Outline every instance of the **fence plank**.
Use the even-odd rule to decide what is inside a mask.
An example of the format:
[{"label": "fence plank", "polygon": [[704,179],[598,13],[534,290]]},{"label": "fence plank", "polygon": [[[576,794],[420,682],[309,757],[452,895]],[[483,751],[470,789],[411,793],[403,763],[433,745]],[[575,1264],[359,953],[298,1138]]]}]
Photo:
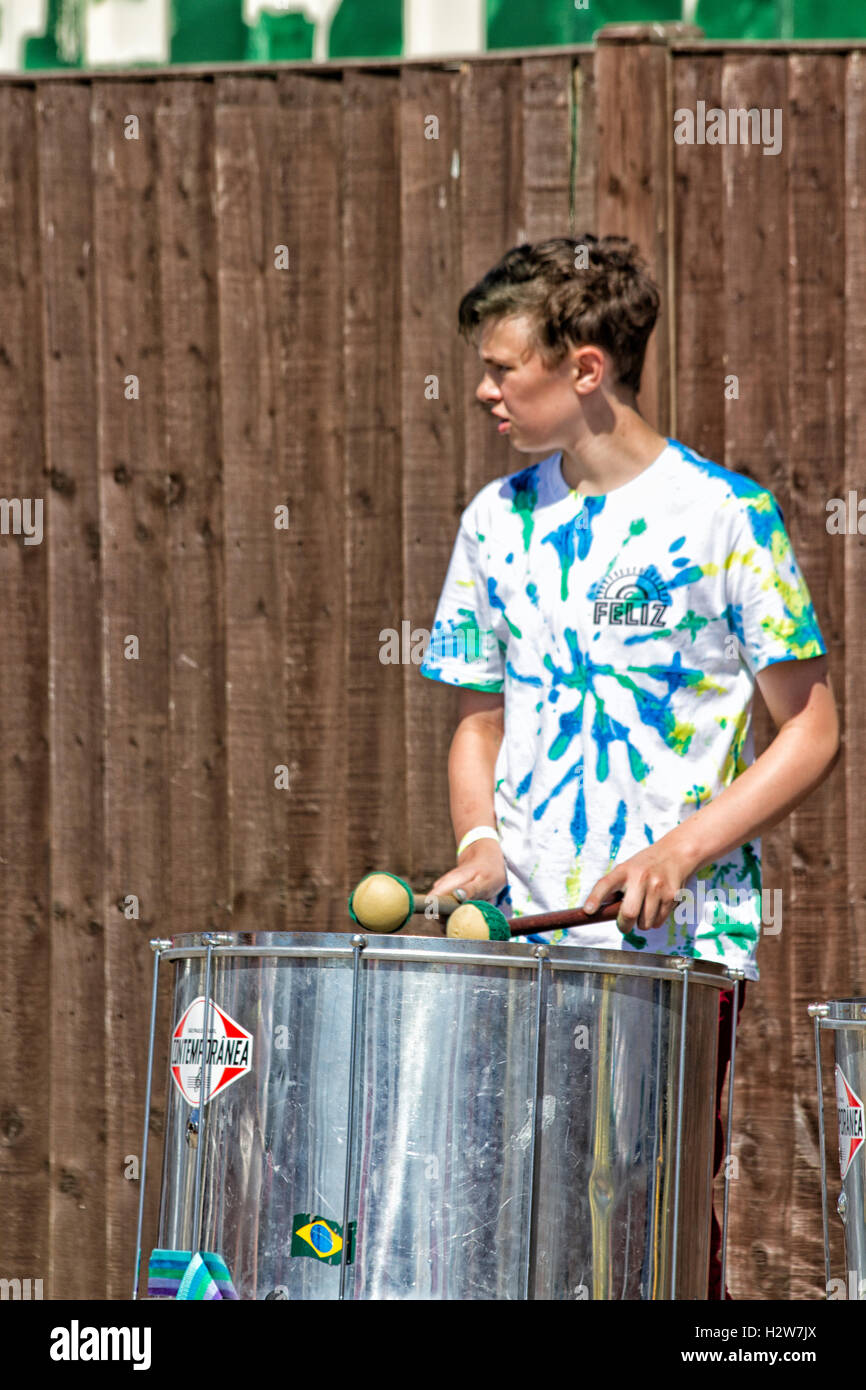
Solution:
[{"label": "fence plank", "polygon": [[285,723],[288,703],[286,595],[280,541],[287,538],[274,527],[274,506],[294,504],[275,423],[281,359],[271,314],[271,300],[286,292],[274,264],[274,245],[286,242],[287,228],[275,224],[277,165],[273,157],[280,124],[277,85],[271,78],[226,78],[216,79],[215,142],[223,493],[225,564],[225,664],[227,684],[226,739],[230,819],[229,862],[233,930],[279,930],[286,926],[287,893],[286,872],[291,830],[289,793],[275,788],[275,766],[285,760]]},{"label": "fence plank", "polygon": [[[635,242],[648,263],[661,292],[662,310],[648,346],[638,406],[649,423],[661,433],[668,434],[671,415],[672,372],[670,358],[674,328],[669,311],[668,271],[669,205],[668,192],[673,162],[673,133],[667,93],[669,54],[662,44],[623,40],[622,32],[613,39],[599,33],[596,63],[599,162],[598,169],[598,221],[600,234],[625,236]],[[624,99],[624,94],[641,92],[643,99]]]},{"label": "fence plank", "polygon": [[[787,284],[786,165],[753,146],[726,145],[712,148],[721,163],[724,190],[723,239],[725,373],[739,378],[739,397],[724,399],[724,465],[752,477],[774,491],[787,518],[790,491],[785,444],[788,430],[785,289]],[[734,1151],[739,1160],[739,1178],[733,1190],[731,1233],[734,1249],[730,1285],[734,1297],[788,1298],[791,1165],[767,1161],[767,1154],[788,1152],[793,1121],[791,1092],[787,1084],[791,1042],[790,995],[791,983],[790,922],[784,918],[782,935],[763,935],[759,950],[760,982],[748,988],[738,1051]],[[784,58],[739,53],[725,58],[720,103],[723,109],[754,105],[784,108],[786,75]],[[763,839],[763,885],[782,892],[783,911],[790,911],[790,840],[786,825]],[[758,754],[775,734],[759,694],[754,701],[754,738]],[[707,321],[707,332],[718,334],[720,328]]]},{"label": "fence plank", "polygon": [[169,564],[169,618],[170,878],[170,933],[225,930],[228,923],[228,794],[225,750],[226,688],[224,633],[225,613],[222,489],[223,465],[219,413],[220,395],[217,306],[213,291],[218,267],[212,213],[214,196],[212,87],[188,81],[162,84],[156,117],[159,155],[158,185],[161,311],[163,325],[165,392],[165,470],[167,482],[166,536]]},{"label": "fence plank", "polygon": [[104,1296],[105,1250],[104,1193],[106,1179],[104,921],[103,909],[102,654],[102,609],[96,419],[94,265],[91,197],[90,92],[86,85],[46,84],[37,94],[42,266],[44,280],[45,442],[45,467],[51,483],[51,524],[48,529],[50,629],[48,643],[51,679],[51,1015],[52,1063],[50,1083],[52,1296],[74,1299]]},{"label": "fence plank", "polygon": [[571,212],[573,85],[573,60],[569,57],[528,57],[522,60],[523,98],[524,201],[527,236],[531,242],[568,234],[571,226]]},{"label": "fence plank", "polygon": [[[469,290],[507,250],[527,239],[527,226],[522,114],[524,82],[521,63],[504,63],[479,67],[467,64],[460,85],[460,190],[461,256],[459,293],[453,303],[448,333],[456,333],[459,296]],[[458,407],[465,415],[465,452],[455,507],[458,513],[489,480],[520,468],[524,460],[498,435],[486,407],[474,399],[482,368],[476,348],[467,345],[462,350],[461,398]]]},{"label": "fence plank", "polygon": [[575,62],[573,72],[573,94],[575,121],[574,148],[572,152],[572,231],[578,236],[587,231],[596,231],[598,221],[598,174],[599,152],[595,55],[580,55]]},{"label": "fence plank", "polygon": [[[676,337],[676,397],[672,426],[678,438],[709,459],[724,462],[725,381],[725,337],[721,329],[726,312],[724,272],[722,159],[720,147],[694,143],[674,145],[674,258],[672,294]],[[676,54],[673,63],[673,111],[695,111],[700,100],[709,108],[721,106],[722,62],[720,56],[682,58]]]},{"label": "fence plank", "polygon": [[[463,448],[462,351],[454,332],[454,316],[459,295],[459,193],[454,155],[459,148],[457,74],[405,68],[401,75],[400,125],[401,209],[401,332],[399,352],[402,391],[404,612],[411,626],[430,629],[456,531]],[[422,679],[415,664],[404,665],[409,863],[414,886],[425,889],[455,861],[448,809],[447,757],[456,715],[455,692]]]},{"label": "fence plank", "polygon": [[345,684],[347,730],[351,730],[345,779],[347,880],[335,926],[353,926],[344,909],[345,895],[363,873],[379,867],[405,876],[410,870],[407,842],[406,759],[402,668],[379,661],[380,633],[393,628],[399,635],[404,617],[401,533],[400,380],[382,359],[382,342],[397,342],[400,322],[400,190],[397,134],[399,85],[396,76],[346,73],[343,96],[345,174],[342,248],[345,279],[344,319],[346,558],[346,669],[338,677]]},{"label": "fence plank", "polygon": [[277,277],[277,288],[269,297],[273,350],[279,349],[276,431],[279,477],[285,477],[293,517],[288,531],[277,533],[284,594],[288,703],[277,741],[291,767],[291,836],[288,859],[288,924],[328,931],[346,923],[347,863],[347,768],[354,751],[347,715],[346,605],[346,484],[344,454],[343,306],[342,181],[345,160],[342,86],[332,79],[292,73],[279,81],[280,121],[276,164],[281,171],[274,240],[290,247],[292,270]]},{"label": "fence plank", "polygon": [[[21,527],[29,518],[22,513],[17,520],[11,515],[0,538],[0,582],[4,599],[0,638],[0,859],[2,863],[2,994],[0,1005],[4,1042],[3,1066],[0,1070],[0,1182],[3,1194],[0,1278],[49,1280],[49,1199],[46,1187],[50,1143],[48,1098],[52,1081],[48,847],[49,821],[44,790],[50,778],[48,680],[47,546],[29,542]],[[42,533],[51,526],[50,480],[43,475],[43,387],[37,170],[33,159],[36,131],[33,88],[0,87],[0,187],[0,288],[4,310],[0,322],[0,457],[3,461],[4,501],[30,501],[31,541],[39,538],[37,500],[42,500]]]},{"label": "fence plank", "polygon": [[[165,865],[168,859],[168,606],[165,528],[166,488],[163,381],[158,266],[156,91],[152,84],[95,82],[92,110],[94,233],[96,263],[100,500],[103,570],[103,694],[105,713],[105,817],[106,1043],[111,1066],[106,1069],[107,1169],[107,1296],[128,1297],[132,1279],[138,1186],[123,1177],[126,1156],[140,1148],[142,1116],[142,1055],[148,1027],[152,961],[146,942],[168,919]],[[126,917],[132,896],[137,898],[139,917]],[[130,639],[138,639],[138,656],[133,658]]]},{"label": "fence plank", "polygon": [[[854,491],[860,504],[866,499],[863,460],[866,455],[866,417],[862,404],[862,385],[866,377],[866,199],[861,192],[866,186],[866,51],[852,52],[846,59],[845,280],[846,313],[844,351],[845,375],[845,461],[843,497]],[[866,681],[866,630],[859,617],[866,561],[866,522],[860,520],[857,534],[845,538],[845,660],[844,697],[848,713],[845,748],[848,901],[851,907],[847,919],[851,975],[844,992],[866,995],[866,857],[862,852],[864,820],[861,770],[866,766],[866,724],[859,715]],[[837,682],[837,696],[843,694]]]},{"label": "fence plank", "polygon": [[[814,596],[829,653],[831,675],[841,698],[845,689],[845,537],[828,535],[826,501],[842,493],[845,475],[844,404],[845,278],[845,201],[844,58],[840,55],[793,54],[789,60],[789,118],[787,134],[791,174],[789,211],[791,275],[789,301],[791,524],[796,549]],[[844,782],[841,766],[791,817],[792,844],[791,919],[785,942],[792,961],[792,1081],[796,1147],[793,1177],[790,1253],[794,1253],[790,1296],[797,1299],[821,1297],[823,1290],[817,1140],[817,1100],[810,1065],[813,1055],[812,1028],[805,1009],[812,998],[851,994]],[[828,934],[827,921],[839,924]]]}]

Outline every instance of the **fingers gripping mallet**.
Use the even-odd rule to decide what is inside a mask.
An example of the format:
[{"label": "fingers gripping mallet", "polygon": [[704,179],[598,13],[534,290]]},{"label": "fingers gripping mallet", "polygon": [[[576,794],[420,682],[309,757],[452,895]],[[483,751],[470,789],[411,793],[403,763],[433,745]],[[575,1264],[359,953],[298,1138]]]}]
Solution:
[{"label": "fingers gripping mallet", "polygon": [[456,889],[459,895],[417,895],[408,884],[396,875],[385,872],[372,872],[360,880],[348,899],[350,917],[359,925],[375,932],[388,933],[400,930],[414,913],[425,913],[431,900],[439,916],[445,916],[459,908],[466,896]]}]

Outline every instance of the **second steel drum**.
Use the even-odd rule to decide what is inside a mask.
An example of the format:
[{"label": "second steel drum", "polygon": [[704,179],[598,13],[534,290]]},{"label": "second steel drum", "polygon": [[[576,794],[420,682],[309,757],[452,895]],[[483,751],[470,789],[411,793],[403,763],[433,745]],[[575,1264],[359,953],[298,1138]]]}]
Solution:
[{"label": "second steel drum", "polygon": [[[863,1301],[866,1297],[866,1179],[863,1172],[866,1155],[866,1129],[863,1098],[866,1093],[866,998],[851,997],[810,1005],[809,1012],[814,1020],[819,1110],[819,1124],[826,1289],[828,1298]],[[844,1228],[846,1263],[845,1277],[832,1277],[831,1269],[823,1087],[821,1059],[821,1033],[832,1032],[835,1048],[834,1073],[840,1183],[836,1207]]]},{"label": "second steel drum", "polygon": [[[674,958],[531,944],[303,933],[182,936],[160,944],[161,960],[173,963],[173,1031],[159,1239],[161,1249],[212,1251],[224,1256],[241,1299],[705,1299],[707,1290],[719,990],[731,984],[723,968]],[[209,999],[209,1052],[202,1051],[205,993]],[[677,1183],[677,1120],[683,1157]],[[200,1106],[202,1084],[212,1098]]]}]

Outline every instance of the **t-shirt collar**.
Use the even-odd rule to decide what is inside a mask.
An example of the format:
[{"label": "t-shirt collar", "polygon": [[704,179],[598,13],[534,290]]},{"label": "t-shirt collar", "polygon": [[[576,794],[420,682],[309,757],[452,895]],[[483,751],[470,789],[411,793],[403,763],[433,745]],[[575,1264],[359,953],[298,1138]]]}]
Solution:
[{"label": "t-shirt collar", "polygon": [[[654,487],[658,486],[658,476],[674,451],[672,440],[666,439],[665,445],[657,457],[638,474],[626,482],[604,494],[606,498],[615,498],[624,501],[631,501],[632,497],[648,485]],[[569,496],[573,497],[575,501],[581,501],[584,494],[579,494],[569,487],[562,473],[562,451],[558,451],[548,459],[548,485],[552,501],[557,502]]]}]

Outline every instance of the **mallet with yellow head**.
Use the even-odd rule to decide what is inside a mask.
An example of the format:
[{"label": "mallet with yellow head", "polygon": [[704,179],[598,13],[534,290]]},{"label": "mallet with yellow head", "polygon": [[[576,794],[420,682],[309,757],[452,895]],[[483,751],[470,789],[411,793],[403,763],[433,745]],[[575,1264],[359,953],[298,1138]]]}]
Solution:
[{"label": "mallet with yellow head", "polygon": [[430,906],[434,908],[433,916],[446,916],[459,908],[465,900],[465,894],[455,895],[430,895],[418,894],[399,876],[386,872],[371,872],[361,879],[349,897],[348,903],[350,917],[359,925],[375,932],[388,933],[398,931],[407,924],[413,914],[427,913]]}]

